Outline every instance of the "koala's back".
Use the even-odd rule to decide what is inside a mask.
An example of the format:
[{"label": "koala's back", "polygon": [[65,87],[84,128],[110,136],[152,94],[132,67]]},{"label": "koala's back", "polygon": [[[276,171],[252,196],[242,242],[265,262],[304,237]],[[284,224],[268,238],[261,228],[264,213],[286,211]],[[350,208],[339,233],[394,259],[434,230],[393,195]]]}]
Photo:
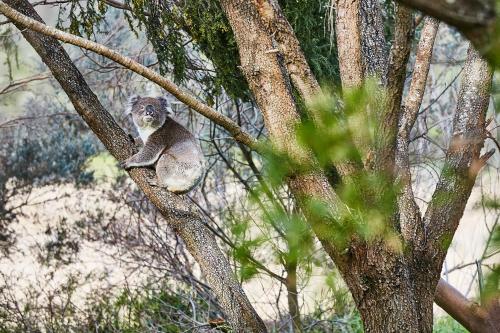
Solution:
[{"label": "koala's back", "polygon": [[203,154],[196,138],[186,129],[181,125],[173,120],[168,118],[164,125],[156,132],[153,135],[157,134],[161,136],[161,142],[165,143],[164,149],[156,165],[156,170],[157,176],[160,186],[166,187],[170,191],[178,193],[187,192],[197,185],[203,176],[204,170],[204,161]]}]

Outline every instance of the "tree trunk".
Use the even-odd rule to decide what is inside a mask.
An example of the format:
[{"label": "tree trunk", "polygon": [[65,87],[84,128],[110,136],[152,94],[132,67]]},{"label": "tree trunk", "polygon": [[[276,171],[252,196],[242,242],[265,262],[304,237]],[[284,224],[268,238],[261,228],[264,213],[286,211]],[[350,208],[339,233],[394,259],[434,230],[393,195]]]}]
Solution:
[{"label": "tree trunk", "polygon": [[425,269],[430,264],[413,259],[411,253],[396,253],[385,245],[385,240],[371,242],[367,244],[357,244],[351,252],[349,267],[342,269],[341,273],[351,292],[357,307],[362,317],[366,332],[415,332],[423,333],[432,332],[433,317],[432,308],[435,287],[440,276]]},{"label": "tree trunk", "polygon": [[[432,313],[433,293],[429,292],[425,295],[416,295],[414,289],[400,286],[384,286],[384,288],[377,288],[377,292],[373,292],[370,296],[365,297],[358,306],[364,325],[365,333],[398,333],[402,332],[409,333],[432,333]],[[430,316],[426,316],[426,320],[422,320],[422,316],[419,312],[420,309],[431,309]]]}]

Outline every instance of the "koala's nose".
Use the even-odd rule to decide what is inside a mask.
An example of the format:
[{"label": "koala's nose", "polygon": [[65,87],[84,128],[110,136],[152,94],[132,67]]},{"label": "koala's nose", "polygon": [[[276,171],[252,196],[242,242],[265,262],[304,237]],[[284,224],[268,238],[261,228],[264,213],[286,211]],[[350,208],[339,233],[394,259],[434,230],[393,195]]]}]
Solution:
[{"label": "koala's nose", "polygon": [[148,116],[152,116],[154,113],[154,107],[151,105],[147,105],[146,108],[146,112],[144,113]]}]

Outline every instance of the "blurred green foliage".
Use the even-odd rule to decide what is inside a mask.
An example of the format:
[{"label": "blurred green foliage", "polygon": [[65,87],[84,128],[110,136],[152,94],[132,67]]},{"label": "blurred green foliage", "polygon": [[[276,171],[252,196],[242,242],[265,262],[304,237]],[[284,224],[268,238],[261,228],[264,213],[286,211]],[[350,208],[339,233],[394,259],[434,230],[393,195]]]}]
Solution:
[{"label": "blurred green foliage", "polygon": [[433,330],[434,333],[467,333],[468,331],[461,325],[451,317],[449,316],[444,316],[437,318],[434,323]]},{"label": "blurred green foliage", "polygon": [[85,161],[84,167],[84,171],[87,173],[92,174],[93,180],[97,183],[113,182],[126,174],[123,169],[118,168],[116,163],[116,159],[108,152],[104,151],[91,156]]},{"label": "blurred green foliage", "polygon": [[[289,177],[314,172],[319,168],[326,169],[331,166],[354,160],[361,164],[361,155],[352,143],[352,134],[356,131],[363,131],[366,146],[371,147],[376,146],[375,135],[375,119],[381,111],[384,93],[377,86],[375,82],[370,81],[360,88],[344,91],[342,98],[334,91],[327,91],[308,106],[320,121],[305,120],[299,124],[296,131],[298,141],[302,149],[311,152],[319,163],[319,165],[309,162],[315,159],[299,161],[281,151],[274,150],[270,144],[263,144],[265,164],[265,175],[273,187],[278,188],[286,183]],[[352,237],[359,236],[368,241],[386,240],[386,245],[396,251],[402,251],[402,244],[393,228],[392,222],[396,209],[396,201],[400,186],[394,183],[393,178],[382,171],[364,169],[344,180],[337,187],[336,191],[346,208],[338,210],[314,197],[306,198],[310,222],[314,225],[316,221],[327,221],[328,223],[316,223],[324,229],[319,231],[323,237],[333,240],[340,248],[345,247]],[[292,225],[295,219],[302,219],[301,215],[288,219],[287,225]],[[273,220],[283,219],[284,212]],[[300,244],[308,244],[301,240]]]}]

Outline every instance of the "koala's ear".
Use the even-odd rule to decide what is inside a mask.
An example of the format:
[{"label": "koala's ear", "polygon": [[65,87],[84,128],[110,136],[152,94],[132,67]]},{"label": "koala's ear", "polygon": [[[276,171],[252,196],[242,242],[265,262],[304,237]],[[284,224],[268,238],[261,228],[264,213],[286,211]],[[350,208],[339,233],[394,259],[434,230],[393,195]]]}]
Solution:
[{"label": "koala's ear", "polygon": [[164,97],[160,97],[156,98],[158,99],[162,108],[166,111],[169,116],[173,114],[171,107],[169,105],[168,100]]},{"label": "koala's ear", "polygon": [[136,95],[132,95],[128,100],[128,104],[126,109],[125,111],[125,115],[129,115],[132,114],[132,110],[134,106],[141,98],[140,96]]},{"label": "koala's ear", "polygon": [[132,95],[131,97],[130,95],[128,102],[130,106],[134,106],[137,102],[139,102],[141,98],[139,95]]}]

